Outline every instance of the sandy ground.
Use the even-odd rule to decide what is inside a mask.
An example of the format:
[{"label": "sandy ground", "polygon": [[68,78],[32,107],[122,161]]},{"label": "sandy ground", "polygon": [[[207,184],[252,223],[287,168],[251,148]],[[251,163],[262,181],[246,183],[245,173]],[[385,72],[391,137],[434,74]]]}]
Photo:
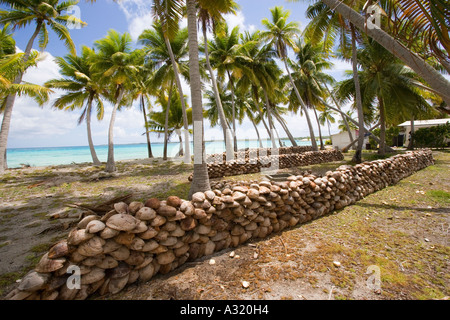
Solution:
[{"label": "sandy ground", "polygon": [[[252,242],[234,249],[227,249],[197,261],[188,263],[166,275],[158,275],[145,284],[133,285],[115,296],[95,297],[91,299],[351,299],[441,299],[450,295],[449,249],[450,211],[450,152],[435,152],[436,165],[425,169],[340,211],[257,242]],[[57,240],[66,237],[69,230],[86,211],[86,207],[98,206],[114,198],[128,196],[130,200],[144,200],[153,196],[164,198],[173,193],[185,198],[189,189],[188,179],[192,166],[153,160],[118,161],[118,171],[112,174],[105,174],[102,168],[86,164],[65,166],[8,170],[0,179],[0,297],[8,293],[16,280],[21,278]],[[340,165],[346,161],[286,170],[293,173],[308,169],[319,175]],[[226,179],[256,179],[262,176],[256,174]],[[380,279],[380,287],[374,286],[374,279]],[[243,286],[244,281],[248,282],[248,288]]]}]

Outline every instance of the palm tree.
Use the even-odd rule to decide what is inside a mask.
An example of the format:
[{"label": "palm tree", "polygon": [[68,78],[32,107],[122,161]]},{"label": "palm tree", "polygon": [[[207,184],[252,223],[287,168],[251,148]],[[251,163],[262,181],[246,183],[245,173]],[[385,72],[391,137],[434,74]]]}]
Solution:
[{"label": "palm tree", "polygon": [[[146,100],[149,111],[151,106],[149,96],[155,93],[155,89],[151,83],[153,79],[153,75],[152,70],[144,65],[144,56],[142,56],[142,60],[137,62],[138,71],[135,78],[135,82],[133,84],[133,98],[139,100],[139,107],[143,114],[144,120],[144,127],[147,128],[147,121],[148,121],[146,109]],[[147,130],[145,133],[147,142],[148,158],[153,158],[152,150],[149,132]]]},{"label": "palm tree", "polygon": [[[259,31],[252,34],[246,33],[242,38],[241,51],[238,57],[239,67],[241,75],[239,82],[239,86],[240,90],[251,90],[254,100],[257,105],[256,108],[260,114],[260,118],[269,134],[272,143],[272,147],[276,149],[276,144],[274,134],[274,130],[272,109],[270,101],[275,99],[276,94],[279,82],[282,72],[273,58],[276,54],[271,45],[263,45]],[[270,124],[267,126],[264,120],[263,113],[265,113]],[[264,99],[262,105],[265,105],[265,110],[260,104],[260,97]]]},{"label": "palm tree", "polygon": [[[168,123],[168,135],[169,139],[172,134],[175,133],[177,134],[180,142],[180,146],[178,154],[180,156],[184,155],[183,146],[183,142],[181,134],[180,129],[184,127],[183,118],[183,113],[180,98],[177,92],[171,96],[169,95],[171,100],[169,104],[169,97],[164,93],[166,92],[161,92],[158,96],[156,103],[162,107],[162,111],[158,112],[150,112],[147,127],[148,131],[156,132],[160,134],[165,133],[166,121],[166,116],[167,112],[169,115],[167,123]],[[192,119],[192,110],[193,109],[189,108],[186,110],[188,115],[188,119]],[[192,121],[188,124],[191,125]]]},{"label": "palm tree", "polygon": [[234,146],[234,151],[237,151],[237,142],[236,131],[235,114],[236,106],[235,108],[236,87],[234,78],[238,78],[236,74],[239,72],[239,62],[238,58],[240,54],[239,35],[240,37],[239,26],[234,27],[230,32],[227,23],[222,23],[216,30],[213,38],[209,44],[209,52],[212,66],[217,69],[218,76],[223,80],[226,76],[228,80],[228,85],[231,92],[232,116],[232,122]]},{"label": "palm tree", "polygon": [[105,171],[112,172],[116,170],[114,158],[114,151],[113,132],[116,113],[119,107],[123,104],[125,93],[131,89],[130,87],[135,77],[137,70],[135,63],[144,52],[137,50],[132,51],[132,40],[130,34],[126,32],[121,34],[114,30],[110,30],[105,38],[96,41],[94,45],[98,52],[91,54],[90,59],[92,59],[92,68],[94,72],[98,72],[102,84],[109,87],[111,98],[114,104],[111,116],[108,133],[108,156]]},{"label": "palm tree", "polygon": [[[441,96],[448,106],[450,106],[450,81],[446,80],[439,71],[435,69],[423,59],[405,46],[385,31],[380,28],[367,28],[367,20],[359,13],[339,0],[320,0],[325,4],[340,14],[346,20],[380,44],[387,50],[402,61],[417,73],[422,79],[428,83],[430,87],[434,90]],[[408,15],[405,19],[409,19]],[[450,110],[447,106],[446,110]]]},{"label": "palm tree", "polygon": [[[180,96],[184,98],[183,90],[179,74],[180,72],[171,46],[170,39],[173,39],[177,33],[179,28],[178,24],[179,18],[182,12],[180,4],[180,1],[172,0],[174,1],[166,0],[155,0],[153,3],[153,11],[154,17],[160,21],[160,25],[163,38],[168,51],[171,63],[173,67],[175,80]],[[185,156],[184,160],[187,164],[191,162],[189,137],[188,124],[188,120],[185,103],[184,99],[181,99],[184,123],[185,147]]]},{"label": "palm tree", "polygon": [[13,81],[19,73],[27,71],[25,70],[32,66],[36,66],[39,59],[39,54],[36,52],[32,52],[25,64],[23,60],[24,53],[7,54],[2,56],[0,54],[0,114],[4,113],[7,97],[13,94],[20,96],[25,95],[32,98],[40,107],[49,100],[49,93],[54,92],[47,88],[39,85],[25,82],[18,84],[13,83]]},{"label": "palm tree", "polygon": [[[202,91],[200,75],[199,54],[199,48],[197,36],[197,26],[196,7],[197,1],[193,0],[186,0],[186,5],[189,36],[188,40],[189,46],[189,67],[191,90],[191,99],[193,112],[194,136],[194,167],[193,178],[189,194],[191,196],[198,191],[205,191],[210,189],[204,142],[203,111],[202,104]],[[202,4],[202,7],[217,6],[221,4],[224,0],[213,1],[199,0]]]},{"label": "palm tree", "polygon": [[331,109],[327,108],[326,108],[320,113],[319,117],[319,121],[321,125],[325,125],[325,123],[327,123],[328,131],[330,139],[331,141],[331,130],[330,132],[331,123],[335,123],[336,119],[334,117],[334,113]]},{"label": "palm tree", "polygon": [[[66,27],[69,20],[84,25],[86,24],[80,20],[63,14],[69,7],[78,3],[78,1],[69,1],[61,2],[57,0],[50,1],[38,0],[1,0],[0,3],[9,6],[9,10],[0,10],[0,24],[4,25],[9,23],[13,29],[22,28],[33,22],[37,23],[35,29],[26,46],[23,57],[24,64],[29,60],[31,52],[35,40],[39,35],[39,46],[42,50],[46,48],[49,40],[48,31],[48,27],[62,40],[71,53],[75,53],[75,46]],[[0,173],[7,169],[6,154],[7,143],[16,93],[10,93],[6,99],[5,103],[4,114],[0,134]],[[23,72],[19,72],[12,83],[17,84],[21,84],[23,76]]]},{"label": "palm tree", "polygon": [[9,25],[5,25],[0,31],[0,114],[4,112],[5,108],[5,103],[8,96],[12,94],[22,95],[26,95],[34,99],[40,106],[49,99],[48,93],[53,92],[47,88],[38,85],[27,83],[16,84],[12,83],[19,73],[24,72],[28,67],[36,66],[41,56],[35,51],[31,53],[29,58],[25,64],[23,59],[24,53],[16,53],[16,48],[14,39],[13,39]]},{"label": "palm tree", "polygon": [[[221,124],[220,116],[218,109],[219,109],[218,104],[216,100],[217,95],[215,90],[205,90],[204,97],[206,100],[204,112],[204,117],[209,120],[211,127],[214,127]],[[226,90],[224,82],[217,83],[217,88],[218,96],[221,101],[220,105],[222,106],[226,122],[227,127],[229,130],[229,121],[232,117],[231,92]]]},{"label": "palm tree", "polygon": [[[315,44],[323,39],[323,47],[329,49],[339,34],[340,40],[339,42],[341,55],[344,59],[351,59],[353,74],[356,89],[355,102],[357,107],[358,115],[359,132],[357,148],[352,160],[355,163],[361,163],[361,158],[365,132],[364,127],[364,114],[362,104],[361,95],[359,90],[360,86],[357,68],[356,52],[357,48],[356,43],[357,33],[353,24],[342,18],[339,12],[333,10],[322,2],[317,2],[308,8],[307,12],[307,16],[312,19],[305,31],[308,38]],[[347,0],[356,6],[357,3],[353,0]],[[351,40],[348,39],[350,33]],[[351,57],[349,55],[350,51]]]},{"label": "palm tree", "polygon": [[[341,132],[349,131],[358,129],[358,126],[354,123],[358,123],[357,122],[356,120],[352,120],[355,122],[345,122],[344,119],[347,118],[343,116],[341,121],[340,119],[338,122],[338,128],[340,131]],[[352,119],[353,115],[353,112],[350,110],[349,109],[346,113],[348,118]],[[353,141],[353,138],[350,138],[350,141]]]},{"label": "palm tree", "polygon": [[[325,106],[325,100],[327,96],[325,85],[334,81],[332,77],[322,71],[330,68],[331,64],[324,57],[321,44],[315,45],[299,40],[295,44],[297,48],[296,55],[296,63],[289,60],[289,64],[292,69],[297,71],[292,73],[292,78],[304,103],[307,108],[313,110],[318,126],[321,148],[323,151],[324,147],[320,125],[317,113],[317,109],[322,111]],[[291,92],[290,102],[292,110],[297,111],[299,102],[295,93]]]},{"label": "palm tree", "polygon": [[[204,142],[203,121],[202,94],[202,89],[200,76],[199,53],[199,49],[197,35],[197,18],[196,14],[197,10],[196,6],[199,2],[203,8],[216,7],[223,5],[225,0],[218,0],[214,1],[206,0],[186,0],[186,7],[188,27],[189,61],[189,66],[191,97],[193,113],[194,137],[194,165],[193,179],[191,185],[189,196],[198,191],[205,191],[210,189]],[[181,0],[155,0],[162,2],[166,9],[164,14],[160,12],[160,18],[164,19],[168,30],[172,30],[171,25],[177,23],[182,11]]]},{"label": "palm tree", "polygon": [[262,24],[268,30],[262,33],[262,37],[268,40],[275,48],[279,57],[283,62],[293,88],[299,102],[304,112],[308,124],[313,150],[317,150],[317,146],[311,121],[308,114],[306,105],[305,105],[293,79],[287,63],[287,51],[288,47],[295,48],[294,38],[295,39],[299,33],[298,23],[293,22],[286,23],[290,14],[289,10],[285,10],[281,7],[278,6],[271,9],[271,21],[266,18],[262,20]]},{"label": "palm tree", "polygon": [[64,57],[57,57],[56,61],[59,67],[59,71],[63,78],[50,80],[45,83],[46,87],[63,90],[67,92],[54,101],[53,105],[56,109],[71,111],[82,108],[83,110],[78,122],[79,125],[85,118],[86,120],[88,142],[94,166],[101,164],[97,156],[92,139],[91,128],[91,115],[94,101],[96,105],[97,120],[102,120],[104,115],[104,108],[101,96],[103,89],[99,84],[98,80],[92,72],[91,65],[89,58],[91,53],[89,48],[83,46],[82,55],[78,56],[69,54]]},{"label": "palm tree", "polygon": [[[409,119],[410,110],[417,109],[426,110],[431,108],[427,101],[423,98],[420,91],[415,85],[417,81],[417,75],[410,68],[406,67],[397,59],[379,44],[371,39],[365,39],[363,48],[358,51],[358,60],[361,65],[360,77],[364,109],[371,113],[375,105],[378,111],[378,115],[380,122],[380,140],[379,153],[383,155],[386,151],[386,143],[385,139],[386,127],[388,124],[395,125]],[[345,80],[340,83],[338,91],[338,97],[346,99],[354,93],[353,81]]]},{"label": "palm tree", "polygon": [[[144,30],[137,40],[144,45],[145,57],[147,67],[155,70],[154,75],[147,86],[155,88],[162,87],[170,87],[169,96],[172,96],[173,85],[176,80],[176,70],[178,70],[186,81],[189,81],[188,50],[187,42],[188,38],[187,28],[177,30],[176,34],[169,41],[169,46],[167,45],[162,27],[157,21],[151,29]],[[164,137],[164,146],[163,159],[167,161],[167,152],[168,132],[167,128]],[[176,69],[172,63],[172,59],[169,47],[171,48],[172,56],[175,61]],[[168,100],[170,104],[171,99]]]},{"label": "palm tree", "polygon": [[237,8],[237,4],[232,0],[225,1],[225,8],[218,8],[210,7],[206,8],[199,6],[198,19],[202,29],[204,45],[204,51],[207,68],[209,72],[214,95],[217,106],[217,111],[223,132],[224,140],[226,149],[227,159],[234,159],[233,147],[230,143],[231,139],[229,126],[227,122],[223,108],[215,75],[211,66],[209,56],[209,52],[207,34],[208,29],[213,32],[215,32],[216,27],[219,22],[223,23],[224,21],[223,14],[234,13]]},{"label": "palm tree", "polygon": [[425,60],[429,61],[431,56],[437,59],[442,67],[450,74],[450,35],[449,37],[450,22],[448,18],[450,15],[450,9],[447,1],[443,0],[426,1],[422,0],[400,0],[398,1],[385,1],[381,3],[384,9],[388,14],[392,22],[387,25],[389,33],[408,47],[416,52]]}]

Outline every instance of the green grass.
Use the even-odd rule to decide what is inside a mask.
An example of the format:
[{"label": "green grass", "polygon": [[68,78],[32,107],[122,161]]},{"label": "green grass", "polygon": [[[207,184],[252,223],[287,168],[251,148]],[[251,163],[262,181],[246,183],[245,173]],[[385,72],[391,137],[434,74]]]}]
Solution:
[{"label": "green grass", "polygon": [[426,192],[426,195],[432,199],[442,204],[450,204],[450,193],[442,190],[430,190]]}]

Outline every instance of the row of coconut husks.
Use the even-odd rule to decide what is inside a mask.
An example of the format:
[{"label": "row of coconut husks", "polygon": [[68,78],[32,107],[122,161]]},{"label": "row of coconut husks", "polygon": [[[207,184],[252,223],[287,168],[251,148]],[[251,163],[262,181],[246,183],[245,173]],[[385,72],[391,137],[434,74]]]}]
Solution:
[{"label": "row of coconut husks", "polygon": [[[249,160],[249,159],[261,156],[269,156],[273,154],[279,155],[284,154],[302,153],[303,152],[313,151],[312,146],[293,146],[289,147],[269,148],[248,148],[244,150],[240,150],[233,153],[234,157],[234,160],[242,159]],[[227,160],[226,156],[226,152],[222,153],[207,155],[206,160],[208,162],[225,161]]]},{"label": "row of coconut husks", "polygon": [[94,215],[87,216],[80,221],[77,227],[70,232],[67,238],[54,245],[42,258],[33,271],[29,272],[6,299],[85,299],[94,293],[102,295],[117,293],[129,284],[148,281],[158,273],[166,274],[184,263],[229,247],[235,247],[250,240],[263,238],[274,232],[311,220],[348,205],[371,193],[395,183],[401,179],[433,163],[431,151],[421,150],[391,157],[387,159],[363,163],[355,166],[342,166],[320,178],[311,174],[291,176],[284,182],[259,181],[237,182],[221,182],[215,185],[211,191],[194,193],[192,201],[186,201],[172,195],[163,201],[153,198],[144,202],[116,203],[113,210],[101,217]]},{"label": "row of coconut husks", "polygon": [[[270,171],[297,166],[302,166],[343,160],[344,158],[342,154],[339,150],[303,151],[294,151],[298,148],[303,148],[301,147],[285,147],[284,153],[267,155],[259,149],[255,149],[254,153],[250,152],[244,159],[244,157],[229,161],[207,161],[208,173],[210,178],[220,178],[225,176],[229,176],[254,173],[258,173],[264,170]],[[188,179],[192,182],[192,174]],[[285,153],[290,151],[293,153]]]}]

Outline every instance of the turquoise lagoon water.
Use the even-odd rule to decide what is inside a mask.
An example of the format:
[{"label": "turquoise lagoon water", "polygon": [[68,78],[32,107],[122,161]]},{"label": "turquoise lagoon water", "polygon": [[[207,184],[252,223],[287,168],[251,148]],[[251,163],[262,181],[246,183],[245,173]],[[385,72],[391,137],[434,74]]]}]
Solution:
[{"label": "turquoise lagoon water", "polygon": [[[33,167],[38,166],[63,165],[77,163],[91,162],[92,158],[88,146],[73,146],[71,147],[53,147],[31,148],[11,148],[7,150],[7,159],[9,168],[13,168],[22,167],[22,163]],[[116,161],[121,160],[143,159],[148,157],[147,144],[123,144],[114,146],[114,156]],[[223,141],[209,141],[205,142],[206,153],[209,154],[224,152],[225,148]],[[257,140],[238,140],[238,149],[249,148],[256,148],[260,145]],[[97,155],[100,161],[107,162],[108,145],[95,146]],[[152,151],[154,157],[163,157],[163,143],[152,143]],[[172,157],[176,155],[179,149],[179,143],[168,143],[168,156]],[[296,140],[298,145],[311,145],[311,141]],[[270,147],[271,143],[269,139],[263,141],[264,147]],[[289,139],[281,139],[286,146],[291,146]],[[191,141],[191,154],[193,149],[193,145]]]}]

